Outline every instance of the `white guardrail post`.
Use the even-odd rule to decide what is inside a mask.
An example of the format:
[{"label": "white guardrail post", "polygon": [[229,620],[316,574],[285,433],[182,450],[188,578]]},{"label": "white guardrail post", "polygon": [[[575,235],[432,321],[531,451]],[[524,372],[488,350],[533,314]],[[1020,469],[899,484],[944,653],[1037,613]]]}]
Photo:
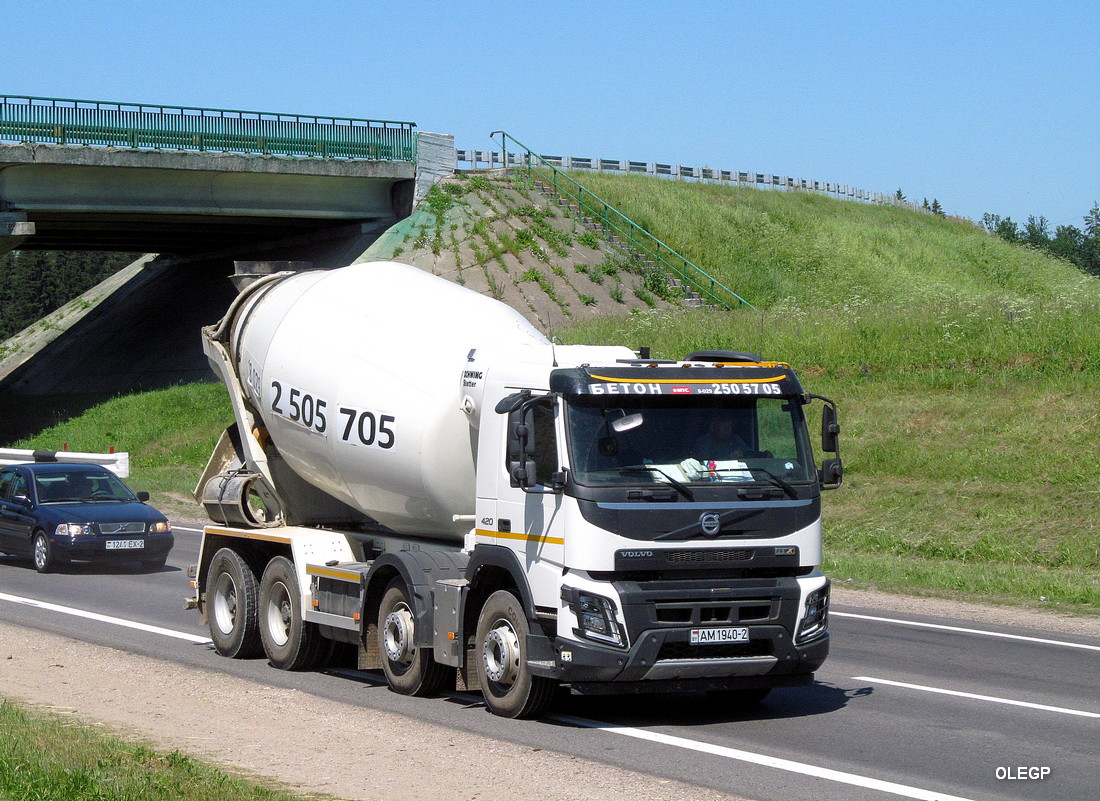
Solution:
[{"label": "white guardrail post", "polygon": [[0,448],[0,465],[42,462],[58,462],[102,465],[119,477],[126,479],[129,475],[129,452],[103,454],[62,451],[6,449]]}]

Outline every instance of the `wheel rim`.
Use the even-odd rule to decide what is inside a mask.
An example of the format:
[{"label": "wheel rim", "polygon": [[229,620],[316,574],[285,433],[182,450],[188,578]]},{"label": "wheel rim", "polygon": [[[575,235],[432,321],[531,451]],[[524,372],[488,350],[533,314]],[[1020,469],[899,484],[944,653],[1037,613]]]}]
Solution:
[{"label": "wheel rim", "polygon": [[231,576],[223,571],[218,577],[215,587],[213,609],[215,623],[220,632],[227,635],[232,633],[236,624],[237,604],[237,587]]},{"label": "wheel rim", "polygon": [[495,622],[492,629],[487,633],[483,647],[483,657],[486,677],[494,683],[503,687],[512,687],[520,673],[520,645],[518,637],[510,621],[502,618]]},{"label": "wheel rim", "polygon": [[274,643],[279,646],[286,645],[290,638],[290,634],[293,610],[289,590],[283,582],[277,582],[272,586],[266,612],[268,633]]},{"label": "wheel rim", "polygon": [[34,550],[34,559],[36,567],[41,568],[46,565],[48,557],[48,544],[44,536],[40,535],[35,539]]},{"label": "wheel rim", "polygon": [[408,605],[402,602],[385,618],[383,637],[383,646],[389,661],[399,668],[406,668],[411,665],[415,654],[415,648],[412,643],[413,621],[412,615]]}]

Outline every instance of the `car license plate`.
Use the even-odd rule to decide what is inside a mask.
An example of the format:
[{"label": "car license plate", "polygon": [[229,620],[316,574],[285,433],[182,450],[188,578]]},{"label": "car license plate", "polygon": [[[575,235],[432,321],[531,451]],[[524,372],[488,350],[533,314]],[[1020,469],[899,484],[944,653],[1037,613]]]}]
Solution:
[{"label": "car license plate", "polygon": [[702,628],[692,629],[690,633],[690,644],[706,644],[748,642],[748,627],[719,627],[715,628]]},{"label": "car license plate", "polygon": [[130,540],[107,540],[105,544],[106,550],[127,549],[143,549],[145,546],[145,541],[140,539],[132,539]]}]

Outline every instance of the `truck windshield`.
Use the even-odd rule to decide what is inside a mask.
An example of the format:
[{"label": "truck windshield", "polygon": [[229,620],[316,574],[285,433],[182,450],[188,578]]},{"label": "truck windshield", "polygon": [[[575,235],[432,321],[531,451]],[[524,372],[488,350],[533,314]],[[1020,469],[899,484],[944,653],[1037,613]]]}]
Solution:
[{"label": "truck windshield", "polygon": [[801,402],[794,398],[693,396],[682,398],[663,396],[620,398],[580,395],[568,399],[567,414],[570,456],[576,482],[587,485],[635,485],[640,483],[709,484],[721,482],[766,484],[784,487],[816,480],[816,471],[808,442]]}]

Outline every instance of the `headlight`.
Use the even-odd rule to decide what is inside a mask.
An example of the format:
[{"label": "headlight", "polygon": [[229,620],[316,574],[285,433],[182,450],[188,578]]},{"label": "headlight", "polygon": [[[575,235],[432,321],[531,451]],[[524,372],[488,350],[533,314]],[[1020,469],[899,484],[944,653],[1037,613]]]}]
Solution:
[{"label": "headlight", "polygon": [[171,531],[171,524],[167,521],[163,521],[149,524],[149,533],[162,533]]},{"label": "headlight", "polygon": [[805,641],[824,632],[827,627],[828,620],[829,586],[827,585],[810,593],[806,598],[803,617],[796,640],[800,642]]},{"label": "headlight", "polygon": [[614,602],[608,598],[584,592],[577,592],[575,602],[572,606],[580,627],[577,633],[584,637],[622,647],[624,642],[621,630],[616,620],[616,611]]},{"label": "headlight", "polygon": [[74,537],[83,534],[94,534],[91,525],[71,524],[62,523],[58,525],[55,531],[55,536],[60,537]]}]

